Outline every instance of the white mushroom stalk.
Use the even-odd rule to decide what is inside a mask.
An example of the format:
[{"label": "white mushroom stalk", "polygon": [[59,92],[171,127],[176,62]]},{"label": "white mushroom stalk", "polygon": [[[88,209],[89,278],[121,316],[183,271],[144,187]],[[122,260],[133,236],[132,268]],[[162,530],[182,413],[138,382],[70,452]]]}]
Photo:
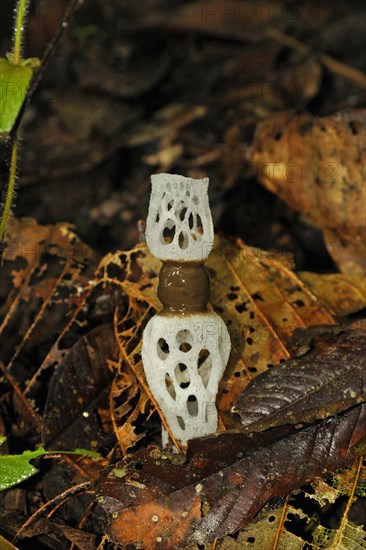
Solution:
[{"label": "white mushroom stalk", "polygon": [[[207,309],[209,297],[209,278],[203,263],[207,258],[213,246],[214,233],[208,199],[208,178],[197,180],[177,175],[159,174],[151,177],[152,189],[146,228],[146,240],[151,253],[164,262],[159,275],[158,295],[164,309],[150,320],[144,331],[142,350],[142,357],[146,376],[151,392],[159,405],[174,437],[183,446],[191,439],[212,433],[217,430],[218,416],[215,402],[219,384],[225,369],[231,348],[229,335],[225,323],[217,314]],[[168,442],[167,434],[163,428],[163,444]]]}]

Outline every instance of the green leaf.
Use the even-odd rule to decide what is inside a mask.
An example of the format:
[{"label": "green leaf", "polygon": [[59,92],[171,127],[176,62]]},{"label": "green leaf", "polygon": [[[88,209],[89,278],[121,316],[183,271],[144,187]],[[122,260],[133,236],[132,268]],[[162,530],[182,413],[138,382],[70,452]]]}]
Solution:
[{"label": "green leaf", "polygon": [[6,132],[10,131],[15,121],[23,102],[36,65],[33,58],[27,60],[23,60],[20,65],[15,65],[4,58],[0,58],[0,133]]},{"label": "green leaf", "polygon": [[38,472],[38,469],[31,465],[29,461],[46,453],[45,449],[41,447],[34,451],[26,451],[19,455],[4,455],[0,456],[0,490],[3,490],[23,481]]},{"label": "green leaf", "polygon": [[[24,59],[20,59],[19,66],[29,66],[33,69],[38,69],[41,65],[41,60],[38,58],[28,58]],[[9,62],[11,65],[15,65],[14,62],[14,55],[12,52],[8,52],[7,54],[6,52],[6,58]]]},{"label": "green leaf", "polygon": [[5,442],[7,438],[5,437],[7,436],[0,436],[0,446]]},{"label": "green leaf", "polygon": [[66,454],[86,455],[92,458],[96,458],[100,457],[100,454],[96,452],[82,449],[77,449],[74,451],[52,451],[48,452],[42,447],[41,447],[34,451],[26,451],[21,454],[15,455],[0,455],[0,490],[7,489],[27,479],[38,472],[39,470],[30,463],[31,460],[43,455]]}]

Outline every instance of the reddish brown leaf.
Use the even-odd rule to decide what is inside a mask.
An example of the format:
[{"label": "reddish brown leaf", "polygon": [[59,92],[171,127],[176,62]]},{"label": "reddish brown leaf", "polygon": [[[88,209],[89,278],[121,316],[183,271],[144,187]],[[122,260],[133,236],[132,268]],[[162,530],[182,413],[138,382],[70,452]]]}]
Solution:
[{"label": "reddish brown leaf", "polygon": [[[106,530],[111,539],[123,545],[133,543],[139,548],[150,548],[173,549],[180,545],[196,542],[203,543],[236,531],[245,525],[267,501],[276,496],[283,496],[315,478],[324,476],[331,471],[352,464],[356,456],[353,448],[366,437],[366,405],[358,405],[344,413],[292,434],[293,427],[285,426],[257,434],[226,433],[201,439],[194,440],[188,450],[188,462],[183,464],[184,458],[173,454],[163,454],[154,447],[136,454],[133,458],[121,463],[98,482],[97,489],[100,504],[109,512],[109,523]],[[178,540],[174,540],[174,525],[165,518],[180,518],[191,517],[191,521],[183,527]],[[136,523],[130,522],[133,513],[145,527],[136,531]],[[198,519],[196,508],[197,496],[201,504]]]},{"label": "reddish brown leaf", "polygon": [[[106,499],[105,508],[111,510],[114,518],[113,527],[113,532],[118,534],[115,540],[122,542],[124,546],[128,544],[133,544],[139,548],[152,548],[159,547],[164,537],[169,539],[167,548],[182,548],[182,544],[186,541],[191,529],[191,525],[194,520],[199,520],[201,503],[199,495],[188,489],[181,490],[179,502],[184,504],[184,511],[173,503],[171,507],[166,505],[169,498],[165,497],[142,503],[137,512],[134,507],[124,509],[123,513],[119,514],[120,506],[110,499]],[[166,525],[166,532],[161,533],[161,524]],[[134,493],[134,483],[131,479],[131,492]]]},{"label": "reddish brown leaf", "polygon": [[[232,410],[240,415],[242,423],[249,431],[258,431],[279,425],[299,422],[308,423],[334,415],[366,400],[366,323],[354,329],[347,327],[343,329],[336,327],[328,327],[328,334],[314,337],[314,330],[309,329],[313,337],[311,342],[303,347],[304,354],[272,369],[253,379]],[[315,348],[306,352],[310,344]]]},{"label": "reddish brown leaf", "polygon": [[118,350],[112,325],[102,325],[92,330],[78,341],[66,354],[63,360],[53,375],[43,418],[43,429],[42,436],[44,445],[54,449],[72,450],[76,447],[95,450],[104,444],[110,435],[102,433],[98,409],[107,409],[110,386],[113,378],[113,373],[108,367],[107,360],[115,360],[118,355]]}]

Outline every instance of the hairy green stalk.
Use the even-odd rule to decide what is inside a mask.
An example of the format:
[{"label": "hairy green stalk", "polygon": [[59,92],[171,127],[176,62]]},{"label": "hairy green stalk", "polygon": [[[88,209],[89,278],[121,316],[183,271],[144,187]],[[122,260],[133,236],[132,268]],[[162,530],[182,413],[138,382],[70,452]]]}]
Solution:
[{"label": "hairy green stalk", "polygon": [[2,217],[0,221],[0,243],[3,238],[7,221],[9,216],[13,200],[15,187],[18,146],[17,142],[15,139],[14,141],[11,153],[10,164],[9,178],[7,191]]},{"label": "hairy green stalk", "polygon": [[[9,177],[7,184],[5,200],[2,207],[3,209],[0,222],[0,244],[2,243],[14,196],[16,177],[16,172],[18,152],[18,147],[17,138],[15,134],[13,141],[10,159]],[[18,66],[21,62],[25,21],[29,5],[29,0],[19,0],[17,5],[15,19],[14,35],[13,44],[14,42],[12,63]]]},{"label": "hairy green stalk", "polygon": [[13,59],[13,63],[17,65],[21,62],[22,42],[24,33],[24,29],[25,21],[29,5],[29,0],[19,0],[16,10],[15,22],[14,37]]}]

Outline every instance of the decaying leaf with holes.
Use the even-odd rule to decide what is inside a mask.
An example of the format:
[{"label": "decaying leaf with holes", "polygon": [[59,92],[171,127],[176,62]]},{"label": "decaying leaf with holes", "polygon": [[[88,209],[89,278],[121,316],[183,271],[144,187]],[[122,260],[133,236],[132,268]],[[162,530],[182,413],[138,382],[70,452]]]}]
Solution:
[{"label": "decaying leaf with holes", "polygon": [[[119,357],[111,365],[115,373],[110,395],[110,410],[105,413],[98,407],[99,419],[110,431],[113,425],[123,455],[144,435],[149,414],[158,408],[147,387],[141,363],[141,337],[143,328],[153,312],[161,308],[156,292],[157,279],[160,263],[150,255],[145,245],[141,244],[130,251],[110,254],[103,259],[93,281],[86,265],[92,260],[92,253],[78,241],[67,226],[41,227],[28,219],[16,223],[4,265],[5,294],[12,283],[17,286],[3,307],[3,354],[14,347],[14,338],[20,337],[11,328],[22,319],[26,341],[22,343],[22,335],[15,343],[20,346],[15,358],[10,357],[11,369],[30,364],[27,359],[37,343],[35,336],[43,337],[39,355],[41,366],[35,365],[22,397],[25,408],[20,418],[34,418],[40,430],[40,417],[28,400],[35,395],[41,375],[47,369],[61,366],[65,355],[65,365],[73,355],[77,362],[85,360],[82,349],[100,353],[100,366],[110,356],[108,343],[112,337],[111,328],[97,327],[94,337],[88,326],[89,316],[97,313],[96,320],[100,323],[100,314],[93,310],[107,306],[110,321],[114,311],[114,333],[117,337]],[[226,375],[221,384],[218,406],[221,419],[220,428],[239,426],[231,410],[251,379],[291,356],[295,352],[290,340],[296,328],[334,323],[336,318],[361,309],[366,304],[361,276],[295,274],[287,257],[274,255],[245,246],[242,242],[216,238],[214,249],[207,264],[210,273],[212,292],[211,307],[222,315],[230,331],[234,347]],[[193,522],[202,524],[201,514],[208,512],[206,504],[201,507],[201,494],[191,494],[192,486],[182,486],[193,466],[199,470],[193,486],[205,483],[204,476],[229,476],[221,488],[224,496],[233,483],[228,471],[245,447],[247,454],[238,458],[259,461],[266,449],[285,449],[290,441],[289,452],[296,446],[291,438],[300,436],[295,427],[281,426],[273,429],[274,439],[256,434],[254,439],[242,434],[226,434],[208,441],[197,441],[208,449],[210,456],[204,456],[201,448],[190,451],[188,471],[182,464],[181,492],[186,508],[172,516],[172,507],[166,511],[166,517],[181,526],[172,541],[184,540]],[[142,488],[143,481],[134,474],[128,479],[130,492]],[[72,368],[61,367],[54,381],[66,379]],[[248,516],[267,499],[261,495],[260,502],[254,503]],[[161,506],[170,505],[173,501],[167,495]],[[279,484],[285,486],[278,464]],[[162,461],[177,461],[180,457],[165,455],[171,457]],[[345,423],[344,434],[350,427],[350,422]],[[100,343],[100,336],[105,329],[107,333]],[[152,509],[146,502],[146,515]],[[152,515],[160,517],[155,508]],[[81,407],[79,412],[91,412]]]},{"label": "decaying leaf with holes", "polygon": [[315,337],[313,328],[307,330],[312,332],[312,338],[300,350],[301,355],[264,373],[251,382],[234,407],[233,412],[239,414],[244,427],[248,432],[259,431],[285,424],[310,423],[339,413],[358,403],[366,401],[366,322],[358,322],[354,328],[347,327],[343,328],[333,326],[321,335]]},{"label": "decaying leaf with holes", "polygon": [[144,388],[140,385],[135,373],[129,361],[121,361],[116,375],[112,383],[111,394],[111,408],[110,413],[114,430],[121,449],[124,454],[146,435],[148,424],[142,422],[143,418],[147,423],[154,409],[151,405],[149,397]]},{"label": "decaying leaf with holes", "polygon": [[[156,294],[157,275],[161,262],[149,254],[146,247],[141,245],[130,251],[109,254],[102,260],[96,273],[95,284],[104,288],[108,286],[127,297],[128,303],[127,312],[123,302],[118,302],[116,307],[115,324],[115,330],[119,347],[121,367],[113,383],[111,397],[114,406],[112,411],[112,420],[117,437],[123,453],[143,436],[144,432],[136,433],[136,425],[141,414],[148,416],[158,407],[151,394],[144,375],[141,358],[141,350],[142,332],[153,311],[159,308],[159,301]],[[125,413],[127,407],[129,411],[129,417],[122,422],[120,415]],[[147,253],[149,260],[149,264],[142,265]],[[130,410],[130,398],[134,399],[134,407]],[[126,390],[129,396],[126,401]]]},{"label": "decaying leaf with holes", "polygon": [[[113,541],[123,545],[134,544],[137,548],[166,549],[183,548],[190,542],[204,543],[237,531],[250,521],[262,506],[272,498],[285,495],[317,477],[323,477],[336,469],[350,466],[357,457],[357,448],[366,438],[366,404],[356,406],[341,414],[297,431],[293,426],[283,426],[267,431],[248,435],[228,432],[195,440],[188,449],[188,459],[172,454],[162,453],[159,449],[150,447],[119,464],[97,483],[98,502],[108,511],[109,521],[106,530]],[[140,518],[138,523],[131,521],[136,515]]]},{"label": "decaying leaf with holes", "polygon": [[[231,412],[231,407],[246,387],[250,379],[267,370],[276,362],[288,358],[293,352],[290,341],[295,329],[335,322],[337,315],[341,316],[364,307],[365,301],[362,276],[338,275],[315,275],[306,280],[307,274],[294,274],[287,257],[275,256],[246,246],[240,241],[232,242],[217,237],[213,252],[207,263],[211,278],[211,304],[223,316],[236,343],[231,358],[227,375],[223,381],[219,403],[219,410],[227,425],[237,426]],[[128,314],[123,310],[116,315],[116,325],[121,352],[133,369],[140,384],[148,392],[141,364],[141,332],[152,312],[161,308],[156,296],[157,278],[160,262],[151,256],[144,245],[140,244],[134,250],[109,255],[101,262],[97,280],[101,283],[114,285],[123,290],[129,301]],[[167,495],[159,504],[159,514],[146,495],[146,505],[144,509],[140,528],[132,533],[128,522],[120,521],[119,526],[123,532],[120,540],[134,541],[143,539],[145,544],[161,544],[157,530],[152,530],[151,517],[164,517],[176,521],[175,509],[180,514],[180,508],[162,511],[162,504],[173,503],[173,499]],[[210,456],[198,461],[201,465],[206,464],[207,468],[215,468],[214,461],[218,460],[223,468],[229,465],[235,454],[251,448],[252,437],[244,441],[237,445],[229,434],[224,435],[231,438],[230,442],[209,449]],[[130,493],[135,493],[135,489],[143,490],[145,483],[136,471],[126,476],[125,465],[120,472],[115,476],[127,477]],[[115,497],[108,498],[102,489],[101,500],[114,518],[121,517],[121,507]],[[189,508],[182,511],[183,517],[196,518],[197,512],[196,500],[190,500],[190,493],[182,492],[182,498]],[[172,541],[176,548],[187,534],[188,526],[183,522],[182,528]],[[287,435],[293,437],[297,434],[288,433],[288,427],[276,428],[278,440]],[[108,483],[115,483],[113,491],[120,491],[112,473]],[[153,492],[161,495],[152,477],[148,478],[153,485]],[[131,500],[131,506],[126,513],[133,515],[136,511]],[[247,368],[242,374],[243,356],[251,371]],[[290,453],[299,446],[297,441],[289,447]],[[327,284],[326,296],[322,291],[322,280]],[[186,479],[182,471],[173,475]],[[166,465],[166,460],[160,461],[155,454],[156,461]],[[284,439],[283,448],[287,448],[288,440]],[[137,463],[140,455],[135,455]]]},{"label": "decaying leaf with holes", "polygon": [[252,149],[251,161],[257,168],[260,181],[271,191],[277,194],[291,207],[300,212],[311,222],[322,230],[329,253],[343,272],[364,274],[366,269],[366,187],[364,183],[365,175],[366,111],[360,109],[320,118],[304,113],[285,112],[278,114],[258,125]]},{"label": "decaying leaf with holes", "polygon": [[67,223],[45,226],[37,224],[33,219],[27,218],[20,219],[12,218],[7,229],[0,292],[1,305],[0,310],[0,339],[1,359],[10,375],[15,375],[19,386],[16,391],[17,397],[13,402],[15,409],[9,416],[18,416],[24,420],[19,423],[21,430],[18,436],[23,438],[28,433],[41,430],[41,419],[36,409],[44,404],[44,390],[40,392],[40,373],[55,366],[61,359],[63,351],[54,345],[61,333],[65,331],[72,317],[67,315],[73,307],[77,311],[85,301],[87,293],[83,293],[93,272],[94,253],[89,247],[81,242]]},{"label": "decaying leaf with holes", "polygon": [[[218,407],[221,418],[221,426],[234,427],[231,409],[251,379],[291,356],[289,340],[295,330],[310,326],[335,323],[337,315],[345,315],[366,306],[366,301],[362,276],[326,275],[298,275],[293,272],[287,256],[275,255],[247,246],[239,240],[232,242],[224,238],[217,238],[212,252],[206,264],[211,280],[211,307],[223,317],[228,328],[232,344],[232,350],[227,368],[219,388]],[[119,342],[122,353],[133,369],[140,384],[149,395],[141,363],[141,340],[142,330],[153,311],[162,309],[156,294],[160,261],[151,255],[143,243],[132,250],[108,255],[101,262],[97,276],[99,283],[113,284],[127,295],[130,305],[126,323],[126,310],[117,311],[117,329]],[[322,288],[322,281],[327,285],[326,297]]]},{"label": "decaying leaf with holes", "polygon": [[[219,550],[240,550],[244,548],[253,548],[253,550],[271,550],[278,548],[289,550],[301,550],[310,546],[331,550],[342,548],[349,549],[356,549],[364,547],[365,534],[364,527],[366,518],[365,513],[365,504],[366,465],[363,459],[359,457],[351,468],[335,474],[330,474],[325,479],[319,479],[310,484],[304,486],[298,491],[293,493],[285,500],[285,504],[281,505],[284,499],[275,498],[258,513],[253,521],[233,536],[227,536],[218,542],[215,548]],[[188,550],[197,550],[193,546]]]}]

